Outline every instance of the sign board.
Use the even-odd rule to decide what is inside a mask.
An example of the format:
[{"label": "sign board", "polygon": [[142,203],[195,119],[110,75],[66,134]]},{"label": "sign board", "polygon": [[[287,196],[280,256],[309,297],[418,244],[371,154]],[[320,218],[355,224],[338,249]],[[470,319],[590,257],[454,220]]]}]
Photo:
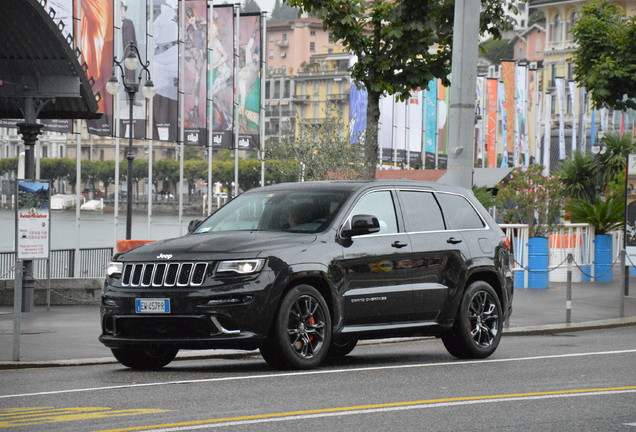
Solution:
[{"label": "sign board", "polygon": [[626,191],[626,214],[625,239],[626,253],[630,262],[636,263],[636,154],[629,154],[628,157]]},{"label": "sign board", "polygon": [[48,259],[50,250],[50,182],[46,180],[18,180],[16,203],[16,251],[18,260]]}]

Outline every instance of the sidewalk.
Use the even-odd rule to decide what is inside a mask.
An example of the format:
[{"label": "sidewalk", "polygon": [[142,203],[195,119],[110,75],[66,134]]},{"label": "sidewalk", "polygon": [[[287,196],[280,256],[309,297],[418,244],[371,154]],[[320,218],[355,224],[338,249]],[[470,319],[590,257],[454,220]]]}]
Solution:
[{"label": "sidewalk", "polygon": [[[100,333],[99,305],[82,306],[54,306],[48,311],[43,307],[36,307],[32,313],[21,313],[20,362],[13,361],[14,342],[13,331],[13,308],[0,306],[0,369],[74,365],[108,363],[115,363],[110,351],[97,340]],[[636,325],[636,277],[630,276],[630,296],[624,298],[624,317],[620,318],[621,282],[617,271],[613,282],[581,282],[572,284],[571,324],[566,324],[566,283],[550,283],[549,289],[515,289],[512,316],[508,326],[503,330],[506,335],[556,332],[615,326]],[[224,350],[186,351],[179,352],[179,357],[244,356],[244,351]]]}]

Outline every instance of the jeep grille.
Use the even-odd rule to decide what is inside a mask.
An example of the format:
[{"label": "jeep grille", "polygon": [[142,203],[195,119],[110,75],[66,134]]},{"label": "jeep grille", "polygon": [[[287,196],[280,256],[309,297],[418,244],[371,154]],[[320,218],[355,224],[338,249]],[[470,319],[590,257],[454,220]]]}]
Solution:
[{"label": "jeep grille", "polygon": [[143,287],[159,287],[163,286],[168,287],[177,286],[181,287],[190,286],[199,286],[203,283],[209,263],[203,262],[194,263],[192,262],[184,262],[182,263],[131,263],[124,266],[122,281],[122,286]]}]

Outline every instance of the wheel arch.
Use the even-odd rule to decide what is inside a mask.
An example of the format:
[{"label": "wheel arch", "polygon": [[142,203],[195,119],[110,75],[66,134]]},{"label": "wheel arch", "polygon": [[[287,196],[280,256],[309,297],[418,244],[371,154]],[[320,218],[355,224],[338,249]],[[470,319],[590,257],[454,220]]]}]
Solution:
[{"label": "wheel arch", "polygon": [[280,284],[282,288],[277,292],[275,310],[277,311],[282,300],[289,291],[296,286],[306,284],[315,288],[322,296],[326,303],[331,316],[332,328],[337,328],[341,322],[342,312],[342,308],[340,304],[337,300],[337,290],[335,284],[329,278],[326,268],[317,268],[314,266],[290,266],[284,273],[286,274]]},{"label": "wheel arch", "polygon": [[502,282],[496,272],[492,270],[485,268],[480,268],[471,273],[468,278],[466,282],[466,287],[469,287],[473,282],[478,281],[483,281],[489,284],[493,288],[497,295],[499,299],[503,311],[507,310],[508,297],[505,292]]}]

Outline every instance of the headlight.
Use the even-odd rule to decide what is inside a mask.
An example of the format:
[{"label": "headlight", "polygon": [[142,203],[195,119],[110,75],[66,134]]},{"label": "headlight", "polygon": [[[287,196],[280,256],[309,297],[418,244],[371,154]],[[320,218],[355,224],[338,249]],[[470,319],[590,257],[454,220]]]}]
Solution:
[{"label": "headlight", "polygon": [[217,273],[232,272],[242,275],[246,275],[253,274],[259,272],[262,268],[264,264],[265,260],[263,259],[249,259],[247,260],[233,260],[223,261],[219,262],[217,269]]},{"label": "headlight", "polygon": [[123,263],[119,262],[110,262],[107,268],[107,276],[110,277],[117,277],[121,275],[123,267]]}]

